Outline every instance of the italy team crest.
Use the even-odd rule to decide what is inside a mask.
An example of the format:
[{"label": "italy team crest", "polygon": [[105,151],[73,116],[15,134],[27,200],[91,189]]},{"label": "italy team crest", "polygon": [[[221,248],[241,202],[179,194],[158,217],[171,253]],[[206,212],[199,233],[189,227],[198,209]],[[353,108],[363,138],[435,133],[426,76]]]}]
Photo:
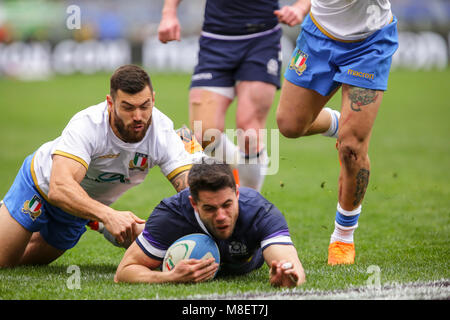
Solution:
[{"label": "italy team crest", "polygon": [[148,168],[148,155],[139,153],[136,152],[133,160],[130,160],[129,165],[129,169],[132,170],[138,169],[142,171],[143,171]]},{"label": "italy team crest", "polygon": [[308,54],[305,53],[298,49],[296,53],[293,57],[289,66],[289,69],[294,69],[299,76],[304,72],[307,66],[306,63],[307,57],[308,59]]},{"label": "italy team crest", "polygon": [[22,212],[26,214],[29,214],[30,218],[34,221],[41,215],[42,211],[41,209],[42,205],[42,200],[36,195],[35,194],[31,200],[29,200],[25,201],[24,206],[23,204]]}]

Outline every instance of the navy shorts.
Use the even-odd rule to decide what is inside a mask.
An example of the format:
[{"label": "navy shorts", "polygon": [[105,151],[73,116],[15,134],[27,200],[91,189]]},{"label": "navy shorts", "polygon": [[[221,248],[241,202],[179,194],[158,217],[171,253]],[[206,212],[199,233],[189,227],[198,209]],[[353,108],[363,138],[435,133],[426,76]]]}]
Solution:
[{"label": "navy shorts", "polygon": [[240,36],[223,36],[202,32],[199,42],[198,64],[195,68],[191,81],[191,87],[234,87],[236,81],[260,81],[272,84],[280,89],[281,47],[280,41],[282,34],[281,27],[278,26],[274,28],[260,33]]},{"label": "navy shorts", "polygon": [[322,32],[308,14],[302,25],[302,30],[297,39],[296,46],[292,56],[290,64],[286,70],[285,75],[286,80],[298,86],[314,90],[324,96],[328,95],[343,83],[363,88],[386,91],[393,53],[398,49],[397,19],[394,17],[392,22],[363,40],[352,42],[344,42],[332,39]]},{"label": "navy shorts", "polygon": [[59,208],[51,205],[37,188],[32,175],[33,170],[32,166],[33,154],[26,158],[16,177],[14,182],[4,198],[4,204],[14,219],[30,232],[40,232],[41,236],[47,243],[56,248],[62,250],[66,250],[72,248],[79,240],[81,236],[86,230],[86,225],[88,220],[80,218],[65,212]]}]

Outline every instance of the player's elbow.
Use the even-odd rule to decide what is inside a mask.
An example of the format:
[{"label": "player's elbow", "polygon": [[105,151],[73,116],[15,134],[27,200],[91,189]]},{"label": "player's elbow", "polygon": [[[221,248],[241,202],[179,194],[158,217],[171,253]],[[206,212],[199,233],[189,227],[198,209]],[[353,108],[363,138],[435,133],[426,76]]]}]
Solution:
[{"label": "player's elbow", "polygon": [[57,205],[63,202],[64,197],[64,193],[59,185],[55,183],[50,183],[49,188],[48,194],[47,194],[49,202],[53,204]]},{"label": "player's elbow", "polygon": [[126,280],[125,282],[124,271],[124,267],[120,265],[119,265],[116,271],[114,278],[114,282],[116,283],[120,283],[127,282]]},{"label": "player's elbow", "polygon": [[114,278],[114,282],[117,283],[123,282],[121,276],[120,272],[118,271],[120,270],[117,270],[115,275]]},{"label": "player's elbow", "polygon": [[117,283],[129,283],[142,282],[137,279],[139,276],[140,272],[133,267],[137,266],[130,263],[128,259],[124,258],[121,262],[117,268],[114,278],[114,282]]}]

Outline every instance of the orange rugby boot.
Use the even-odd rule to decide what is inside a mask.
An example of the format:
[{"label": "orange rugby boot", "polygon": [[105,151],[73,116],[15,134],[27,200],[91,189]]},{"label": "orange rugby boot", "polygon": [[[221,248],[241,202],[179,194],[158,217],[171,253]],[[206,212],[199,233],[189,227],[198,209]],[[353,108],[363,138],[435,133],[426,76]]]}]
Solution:
[{"label": "orange rugby boot", "polygon": [[355,258],[355,248],[353,243],[346,243],[338,241],[330,243],[328,250],[328,265],[350,264],[354,264]]},{"label": "orange rugby boot", "polygon": [[187,126],[183,125],[182,127],[177,130],[176,131],[176,132],[180,137],[185,146],[185,150],[190,153],[193,154],[199,151],[203,151],[202,147],[195,137],[193,133]]}]

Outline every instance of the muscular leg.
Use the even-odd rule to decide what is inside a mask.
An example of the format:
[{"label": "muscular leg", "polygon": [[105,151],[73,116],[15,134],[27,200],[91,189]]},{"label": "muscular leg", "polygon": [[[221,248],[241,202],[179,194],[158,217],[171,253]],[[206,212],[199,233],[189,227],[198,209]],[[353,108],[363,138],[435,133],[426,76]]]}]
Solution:
[{"label": "muscular leg", "polygon": [[[236,123],[237,129],[249,133],[244,137],[239,137],[239,146],[241,150],[247,154],[257,154],[264,146],[259,130],[261,129],[265,129],[267,117],[271,107],[276,91],[276,87],[271,84],[258,81],[242,81],[237,84],[236,89],[238,100],[237,104]],[[252,138],[255,143],[249,143]],[[251,151],[249,148],[251,144],[253,147]]]},{"label": "muscular leg", "polygon": [[338,150],[341,163],[341,169],[339,179],[339,186],[338,205],[335,222],[335,228],[331,236],[328,252],[328,264],[332,265],[341,264],[354,264],[355,250],[353,242],[353,234],[358,225],[358,221],[361,210],[361,203],[364,197],[369,181],[370,171],[370,163],[368,155],[369,143],[374,122],[383,96],[383,92],[346,85],[343,85],[342,102],[342,108],[338,140]]},{"label": "muscular leg", "polygon": [[313,90],[297,86],[285,80],[282,89],[279,104],[277,110],[277,122],[280,132],[285,136],[289,138],[295,138],[325,132],[330,126],[331,119],[328,113],[322,109],[332,96],[333,96],[337,89],[327,96],[323,96]]},{"label": "muscular leg", "polygon": [[257,81],[242,81],[237,84],[236,89],[238,99],[237,104],[236,122],[239,151],[238,156],[238,167],[240,184],[254,189],[260,191],[266,174],[269,160],[264,143],[265,137],[265,132],[261,129],[265,129],[267,117],[274,99],[276,88],[273,84]]},{"label": "muscular leg", "polygon": [[339,157],[342,165],[339,180],[339,203],[344,210],[351,211],[358,207],[361,203],[365,194],[369,180],[370,170],[370,164],[368,153],[369,143],[374,122],[380,105],[382,100],[383,92],[367,89],[360,88],[348,85],[343,85],[342,106],[338,143]]},{"label": "muscular leg", "polygon": [[59,257],[64,251],[56,249],[48,244],[41,238],[39,233],[33,233],[27,230],[12,217],[4,204],[0,209],[0,267],[12,267],[23,264],[47,264]]},{"label": "muscular leg", "polygon": [[18,265],[20,260],[31,237],[32,233],[19,224],[16,220],[12,218],[5,204],[0,207],[0,267],[12,267]]},{"label": "muscular leg", "polygon": [[[212,141],[207,137],[203,136],[208,129],[215,129],[222,133],[225,125],[225,114],[232,101],[232,99],[220,94],[204,89],[194,87],[190,91],[189,98],[190,102],[189,109],[190,125],[196,136],[197,140],[201,143],[203,148],[206,148]],[[201,130],[197,130],[193,121],[201,121]]]},{"label": "muscular leg", "polygon": [[19,262],[20,265],[43,265],[48,264],[55,260],[63,254],[66,251],[64,250],[57,249],[47,243],[42,237],[39,232],[35,232],[31,237],[30,241],[27,246],[24,253]]}]

